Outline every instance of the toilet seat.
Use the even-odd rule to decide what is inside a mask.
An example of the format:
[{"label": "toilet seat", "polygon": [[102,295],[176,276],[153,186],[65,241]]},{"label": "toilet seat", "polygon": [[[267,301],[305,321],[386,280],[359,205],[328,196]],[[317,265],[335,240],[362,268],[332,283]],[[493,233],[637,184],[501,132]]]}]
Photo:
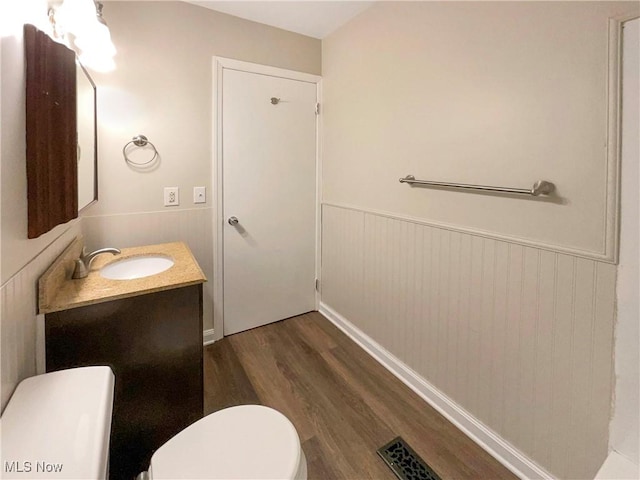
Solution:
[{"label": "toilet seat", "polygon": [[244,405],[225,409],[209,415],[191,425],[171,439],[156,451],[150,460],[149,477],[155,480],[168,479],[306,479],[306,463],[295,428],[285,416],[272,408],[256,405]]}]

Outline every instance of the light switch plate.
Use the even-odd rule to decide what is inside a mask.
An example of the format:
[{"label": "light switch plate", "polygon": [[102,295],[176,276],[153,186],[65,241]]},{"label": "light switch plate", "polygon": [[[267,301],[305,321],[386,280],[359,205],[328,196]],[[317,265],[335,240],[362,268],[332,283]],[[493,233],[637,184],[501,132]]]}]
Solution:
[{"label": "light switch plate", "polygon": [[202,203],[206,203],[206,187],[194,187],[193,190],[193,203],[196,204]]},{"label": "light switch plate", "polygon": [[175,206],[179,205],[179,187],[164,187],[164,206]]}]

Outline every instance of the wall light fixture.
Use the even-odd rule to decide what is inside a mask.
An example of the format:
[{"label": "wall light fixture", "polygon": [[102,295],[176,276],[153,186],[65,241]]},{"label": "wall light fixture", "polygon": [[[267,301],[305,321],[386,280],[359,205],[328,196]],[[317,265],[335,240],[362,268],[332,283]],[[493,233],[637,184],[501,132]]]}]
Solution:
[{"label": "wall light fixture", "polygon": [[102,14],[103,4],[98,0],[64,0],[62,4],[49,10],[49,18],[52,25],[53,35],[55,40],[65,44],[77,52],[80,60],[83,65],[95,71],[104,72],[113,70],[115,66],[114,58],[116,50],[111,38],[110,32]]}]

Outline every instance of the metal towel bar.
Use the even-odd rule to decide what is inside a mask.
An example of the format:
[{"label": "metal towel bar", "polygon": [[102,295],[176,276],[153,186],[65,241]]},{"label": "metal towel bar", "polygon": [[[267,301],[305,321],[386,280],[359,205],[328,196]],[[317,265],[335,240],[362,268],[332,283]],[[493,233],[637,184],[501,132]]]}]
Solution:
[{"label": "metal towel bar", "polygon": [[464,184],[440,182],[421,180],[416,180],[412,174],[399,179],[400,183],[406,183],[410,185],[421,185],[448,188],[456,188],[470,190],[488,191],[515,194],[529,195],[532,196],[547,195],[553,192],[555,188],[554,184],[550,182],[542,180],[538,180],[531,189],[526,189],[503,187],[480,185]]}]

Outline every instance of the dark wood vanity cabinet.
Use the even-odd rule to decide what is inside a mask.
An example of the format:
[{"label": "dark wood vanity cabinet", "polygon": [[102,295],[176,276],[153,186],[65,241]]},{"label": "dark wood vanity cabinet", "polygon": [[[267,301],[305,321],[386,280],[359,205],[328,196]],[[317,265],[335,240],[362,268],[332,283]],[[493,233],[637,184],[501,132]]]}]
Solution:
[{"label": "dark wood vanity cabinet", "polygon": [[74,367],[94,365],[109,365],[115,374],[115,390],[109,465],[110,479],[132,479],[140,472],[148,469],[151,456],[166,441],[203,416],[203,395],[202,283],[46,314],[45,319],[46,349],[46,368],[48,372]]}]

